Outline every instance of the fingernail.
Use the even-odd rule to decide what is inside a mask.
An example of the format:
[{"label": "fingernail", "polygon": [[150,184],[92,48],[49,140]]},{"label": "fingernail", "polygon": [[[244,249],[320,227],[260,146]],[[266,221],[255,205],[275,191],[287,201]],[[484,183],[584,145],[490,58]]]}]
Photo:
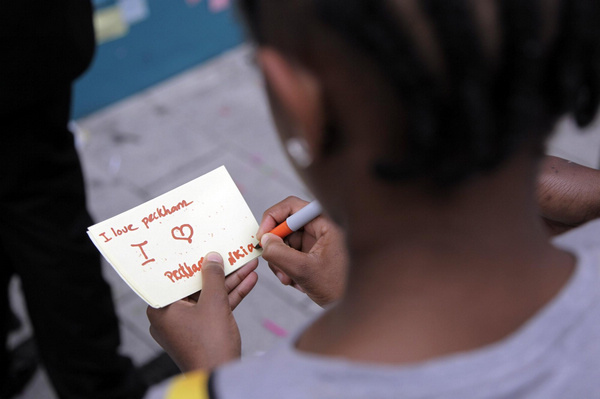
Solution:
[{"label": "fingernail", "polygon": [[277,272],[276,275],[282,284],[284,284],[284,280],[283,282],[284,276],[281,272]]},{"label": "fingernail", "polygon": [[223,264],[223,259],[221,255],[219,253],[215,252],[211,252],[206,255],[206,260],[212,262]]}]

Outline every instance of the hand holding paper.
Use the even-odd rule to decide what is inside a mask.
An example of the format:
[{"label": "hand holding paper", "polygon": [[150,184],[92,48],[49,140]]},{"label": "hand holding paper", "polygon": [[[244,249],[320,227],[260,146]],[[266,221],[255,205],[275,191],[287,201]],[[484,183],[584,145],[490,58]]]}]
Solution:
[{"label": "hand holding paper", "polygon": [[166,308],[158,309],[148,308],[147,313],[151,325],[150,332],[152,336],[166,351],[183,372],[197,369],[210,370],[239,357],[241,353],[241,340],[239,330],[232,313],[235,308],[254,286],[257,280],[257,275],[254,271],[258,263],[256,259],[224,279],[223,261],[219,254],[211,253],[206,256],[202,271],[204,286],[197,301],[191,300],[176,302]]},{"label": "hand holding paper", "polygon": [[263,251],[255,248],[258,225],[235,184],[223,166],[197,179],[128,211],[89,228],[88,234],[101,253],[133,290],[152,307],[159,309],[202,289],[201,270],[205,255],[212,250],[223,256],[226,276],[260,255]]}]

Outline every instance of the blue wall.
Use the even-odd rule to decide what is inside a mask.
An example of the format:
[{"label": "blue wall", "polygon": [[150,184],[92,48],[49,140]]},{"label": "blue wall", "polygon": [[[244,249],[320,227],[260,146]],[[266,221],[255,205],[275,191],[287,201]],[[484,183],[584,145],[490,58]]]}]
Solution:
[{"label": "blue wall", "polygon": [[[218,12],[209,11],[207,0],[198,1],[170,0],[146,0],[149,11],[148,17],[131,25],[127,34],[120,38],[99,45],[92,66],[76,84],[74,92],[73,118],[79,118],[163,80],[213,57],[243,42],[243,31],[231,7]],[[98,10],[116,3],[96,0],[96,6]]]}]

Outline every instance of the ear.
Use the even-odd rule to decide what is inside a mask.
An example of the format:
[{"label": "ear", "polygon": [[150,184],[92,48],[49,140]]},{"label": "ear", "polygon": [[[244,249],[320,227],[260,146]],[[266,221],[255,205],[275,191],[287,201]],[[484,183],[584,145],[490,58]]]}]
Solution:
[{"label": "ear", "polygon": [[289,134],[299,136],[307,142],[312,157],[317,156],[320,151],[323,135],[324,113],[322,107],[321,88],[316,77],[304,68],[286,58],[278,51],[272,48],[266,47],[258,50],[258,61],[263,71],[270,94],[293,125]]}]

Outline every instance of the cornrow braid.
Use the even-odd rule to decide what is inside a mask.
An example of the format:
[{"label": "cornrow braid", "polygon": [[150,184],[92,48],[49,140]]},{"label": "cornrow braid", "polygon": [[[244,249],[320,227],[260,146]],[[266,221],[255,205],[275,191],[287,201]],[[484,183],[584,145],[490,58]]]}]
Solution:
[{"label": "cornrow braid", "polygon": [[315,2],[315,9],[322,21],[335,29],[377,62],[396,93],[401,93],[407,114],[412,115],[407,122],[407,130],[414,132],[406,139],[408,143],[403,143],[402,134],[396,134],[391,137],[391,148],[398,148],[404,145],[410,149],[400,160],[393,150],[392,155],[377,162],[374,166],[375,175],[387,180],[393,180],[409,178],[432,171],[438,155],[439,140],[438,133],[440,129],[437,119],[430,117],[435,113],[436,99],[440,97],[439,86],[427,71],[427,67],[419,58],[414,47],[406,34],[397,28],[398,23],[390,11],[381,0],[331,0]]},{"label": "cornrow braid", "polygon": [[[419,3],[433,23],[443,54],[445,73],[443,82],[436,81],[435,77],[421,74],[426,71],[406,41],[397,21],[393,20],[384,0],[316,1],[323,21],[336,29],[377,60],[405,106],[411,119],[405,132],[406,142],[404,153],[393,159],[382,160],[375,165],[375,173],[381,178],[392,180],[430,176],[441,186],[454,185],[474,174],[491,170],[505,160],[525,141],[541,141],[561,114],[572,112],[580,126],[590,124],[599,105],[600,53],[600,3],[596,0],[563,0],[560,5],[559,44],[543,43],[542,0],[500,0],[496,2],[502,23],[501,60],[496,70],[484,55],[482,43],[466,0],[424,0]],[[547,58],[552,59],[558,75],[548,67]],[[445,94],[435,87],[435,83],[449,88]],[[393,144],[398,145],[398,139],[392,139]]]},{"label": "cornrow braid", "polygon": [[[422,178],[431,179],[440,187],[454,186],[474,175],[491,171],[526,144],[537,150],[560,116],[571,114],[580,126],[586,126],[594,119],[600,102],[600,0],[497,0],[490,3],[496,11],[498,47],[486,52],[485,44],[486,38],[474,8],[474,0],[415,0],[423,17],[431,26],[440,55],[439,71],[426,63],[398,14],[396,0],[289,0],[290,7],[310,7],[319,23],[332,29],[376,64],[401,104],[404,124],[400,131],[390,131],[388,150],[373,164],[373,172],[379,178],[390,182]],[[262,25],[269,22],[260,20],[260,4],[279,0],[246,0],[253,12],[251,27],[256,37],[265,43],[271,39],[260,34]],[[558,9],[555,14],[545,12],[555,3]]]},{"label": "cornrow braid", "polygon": [[584,127],[594,120],[600,100],[600,31],[600,3],[596,0],[584,0],[572,1],[564,0],[561,8],[563,34],[558,40],[556,57],[553,61],[558,85],[551,94],[553,99],[556,112],[568,112],[573,113],[576,121],[580,127]]},{"label": "cornrow braid", "polygon": [[489,166],[494,167],[505,159],[524,141],[540,142],[543,135],[548,133],[555,121],[551,118],[543,97],[543,90],[548,74],[544,67],[544,54],[549,51],[544,47],[542,38],[543,30],[543,22],[541,18],[541,5],[539,0],[524,1],[518,0],[503,0],[497,2],[500,21],[504,23],[501,36],[500,63],[494,85],[492,103],[496,111],[497,141],[497,159]]},{"label": "cornrow braid", "polygon": [[490,87],[493,80],[491,61],[485,58],[484,46],[467,0],[441,2],[439,1],[427,0],[421,2],[424,10],[432,22],[439,41],[444,62],[445,72],[444,80],[447,90],[438,107],[438,114],[430,116],[441,121],[437,168],[434,172],[439,183],[452,184],[456,180],[462,179],[469,169],[485,169],[491,167],[501,155],[498,151],[498,130],[496,126],[497,117],[489,100],[491,93]]}]

